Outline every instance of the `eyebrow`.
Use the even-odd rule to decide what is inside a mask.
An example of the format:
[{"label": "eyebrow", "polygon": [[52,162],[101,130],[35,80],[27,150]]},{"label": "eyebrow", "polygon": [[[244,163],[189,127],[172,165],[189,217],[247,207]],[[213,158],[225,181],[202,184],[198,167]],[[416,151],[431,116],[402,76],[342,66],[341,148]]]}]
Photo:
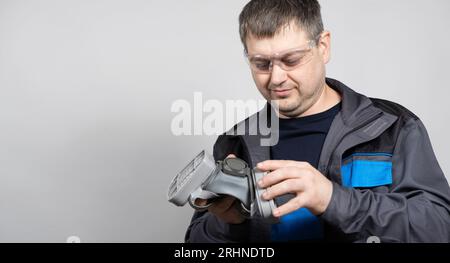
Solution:
[{"label": "eyebrow", "polygon": [[[309,50],[299,47],[299,48],[289,49],[281,52],[275,53],[275,56],[278,57],[281,55],[283,57],[287,55],[291,55],[292,53],[299,52],[303,53]],[[255,55],[248,55],[250,58],[257,59],[259,58],[262,59],[273,57],[273,56],[274,55],[253,54]]]}]

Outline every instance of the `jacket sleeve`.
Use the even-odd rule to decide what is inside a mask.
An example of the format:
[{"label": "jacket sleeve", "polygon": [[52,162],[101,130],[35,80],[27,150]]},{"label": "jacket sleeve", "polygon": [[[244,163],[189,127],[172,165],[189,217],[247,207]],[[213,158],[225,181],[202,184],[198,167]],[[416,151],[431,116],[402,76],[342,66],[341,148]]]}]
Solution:
[{"label": "jacket sleeve", "polygon": [[[250,220],[247,220],[243,223],[238,225],[228,224],[222,221],[212,214],[208,212],[195,212],[185,235],[185,242],[192,243],[221,243],[244,242],[248,241]],[[217,140],[214,146],[214,160],[223,160],[227,155],[232,153],[242,158],[242,146],[238,138],[236,137],[221,135]]]},{"label": "jacket sleeve", "polygon": [[248,228],[249,221],[237,225],[229,224],[225,223],[212,214],[208,212],[195,212],[192,219],[185,236],[185,242],[190,243],[227,243],[246,242],[249,235],[248,234],[249,226]]},{"label": "jacket sleeve", "polygon": [[331,201],[327,209],[321,218],[349,236],[356,242],[365,242],[370,236],[377,236],[381,242],[450,242],[450,188],[436,159],[426,130],[421,121],[411,119],[405,125],[398,138],[393,155],[393,183],[389,189],[385,187],[384,192],[371,189],[362,189],[346,188],[333,182],[333,192]]}]

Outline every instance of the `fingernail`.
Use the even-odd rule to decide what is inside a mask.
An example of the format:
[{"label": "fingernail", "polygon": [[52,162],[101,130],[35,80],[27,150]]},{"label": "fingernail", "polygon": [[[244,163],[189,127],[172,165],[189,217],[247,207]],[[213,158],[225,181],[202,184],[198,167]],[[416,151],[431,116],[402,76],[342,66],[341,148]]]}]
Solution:
[{"label": "fingernail", "polygon": [[263,182],[264,181],[260,180],[259,179],[258,184],[259,187],[263,187]]},{"label": "fingernail", "polygon": [[257,168],[262,168],[263,166],[262,162],[257,164]]},{"label": "fingernail", "polygon": [[273,215],[276,217],[279,217],[280,215],[280,211],[278,209],[274,209],[273,211]]},{"label": "fingernail", "polygon": [[262,195],[263,199],[268,199],[269,194],[266,192],[265,191]]}]

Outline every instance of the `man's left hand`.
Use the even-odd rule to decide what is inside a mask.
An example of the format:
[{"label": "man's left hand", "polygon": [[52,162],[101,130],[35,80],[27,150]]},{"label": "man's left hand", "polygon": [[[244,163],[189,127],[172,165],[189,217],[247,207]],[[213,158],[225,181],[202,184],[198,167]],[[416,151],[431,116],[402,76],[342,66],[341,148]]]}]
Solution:
[{"label": "man's left hand", "polygon": [[295,194],[295,197],[280,207],[274,209],[273,214],[276,217],[280,217],[304,207],[308,209],[315,215],[319,215],[325,212],[331,199],[333,188],[331,181],[329,180],[316,169],[307,162],[302,162],[279,160],[268,160],[258,164],[257,167],[262,172],[270,172],[257,183],[262,188],[267,188],[261,197],[266,200],[275,199],[275,197],[290,193]]}]

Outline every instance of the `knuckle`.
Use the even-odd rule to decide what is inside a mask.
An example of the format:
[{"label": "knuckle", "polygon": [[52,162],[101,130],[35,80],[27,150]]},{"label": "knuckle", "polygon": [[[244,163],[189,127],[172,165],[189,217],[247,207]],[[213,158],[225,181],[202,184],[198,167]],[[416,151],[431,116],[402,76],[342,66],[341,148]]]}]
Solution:
[{"label": "knuckle", "polygon": [[280,191],[284,193],[288,192],[290,188],[290,186],[289,181],[285,181],[287,182],[283,182],[280,186]]},{"label": "knuckle", "polygon": [[296,166],[300,168],[304,168],[308,166],[309,163],[302,161],[301,162],[297,162],[296,165]]},{"label": "knuckle", "polygon": [[303,202],[302,202],[301,198],[295,198],[293,203],[296,210],[297,209],[298,209],[302,207],[303,206]]},{"label": "knuckle", "polygon": [[310,169],[304,169],[302,173],[305,179],[310,180],[314,177],[314,172]]},{"label": "knuckle", "polygon": [[283,164],[286,166],[295,166],[297,162],[295,161],[287,161]]},{"label": "knuckle", "polygon": [[310,163],[306,162],[302,162],[302,166],[306,168],[308,168],[312,167]]},{"label": "knuckle", "polygon": [[301,180],[297,179],[295,180],[291,180],[292,187],[297,191],[300,191],[301,190],[303,185]]},{"label": "knuckle", "polygon": [[293,166],[289,166],[285,168],[285,172],[289,174],[291,174],[295,171],[295,167]]},{"label": "knuckle", "polygon": [[265,185],[267,182],[267,176],[264,176],[264,177],[260,179],[260,183],[263,185]]}]

